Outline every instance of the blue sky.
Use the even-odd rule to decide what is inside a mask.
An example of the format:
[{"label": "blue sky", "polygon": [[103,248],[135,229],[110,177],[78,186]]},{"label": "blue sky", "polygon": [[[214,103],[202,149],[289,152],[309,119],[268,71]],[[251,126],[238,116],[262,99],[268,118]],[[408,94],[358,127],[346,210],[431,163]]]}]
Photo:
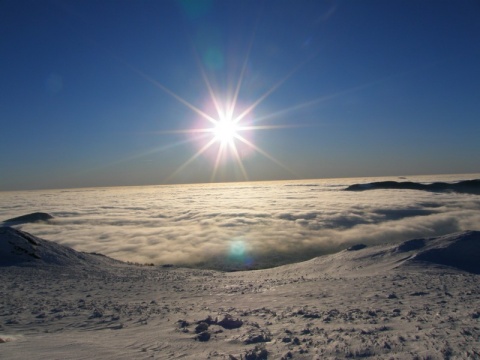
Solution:
[{"label": "blue sky", "polygon": [[[479,1],[358,0],[298,1],[127,1],[9,0],[0,2],[0,122],[3,136],[0,145],[0,190],[226,181],[480,172],[480,21]],[[203,115],[219,120],[213,99],[223,108],[236,101],[233,119],[247,110],[239,123],[239,137],[226,144],[212,140],[214,134],[207,131],[216,125]]]}]

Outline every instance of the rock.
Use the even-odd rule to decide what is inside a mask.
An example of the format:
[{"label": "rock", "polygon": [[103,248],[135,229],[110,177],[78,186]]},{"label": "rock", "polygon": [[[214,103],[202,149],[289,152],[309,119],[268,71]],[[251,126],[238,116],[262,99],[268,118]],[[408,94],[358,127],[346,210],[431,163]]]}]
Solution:
[{"label": "rock", "polygon": [[304,318],[315,319],[317,319],[321,317],[319,313],[315,312],[305,312],[303,315]]},{"label": "rock", "polygon": [[262,331],[255,331],[249,334],[248,335],[246,339],[244,341],[245,344],[254,344],[259,343],[268,342],[272,339],[269,333],[265,331],[261,330]]},{"label": "rock", "polygon": [[217,324],[217,320],[215,318],[215,320],[210,316],[208,316],[208,317],[202,320],[197,321],[197,324],[204,323],[209,324],[207,325],[212,325]]},{"label": "rock", "polygon": [[182,320],[178,320],[177,322],[180,328],[185,328],[189,326],[190,324],[189,325],[188,321],[184,320],[180,319]]},{"label": "rock", "polygon": [[352,246],[351,245],[348,249],[347,247],[347,251],[357,251],[363,249],[367,247],[367,245],[363,244],[356,244]]},{"label": "rock", "polygon": [[254,349],[250,350],[245,353],[245,360],[266,360],[268,356],[268,352],[265,348],[256,346]]},{"label": "rock", "polygon": [[209,326],[207,323],[203,322],[201,322],[195,327],[195,331],[198,335],[199,334],[208,330]]},{"label": "rock", "polygon": [[103,312],[99,309],[97,308],[96,307],[92,313],[89,318],[91,319],[95,318],[99,318],[103,317]]},{"label": "rock", "polygon": [[234,329],[239,328],[243,325],[243,321],[239,319],[234,319],[231,315],[227,314],[228,315],[225,315],[223,319],[217,323],[219,325],[226,329]]},{"label": "rock", "polygon": [[210,340],[211,334],[207,331],[205,331],[200,333],[194,338],[197,340],[201,342],[206,342]]}]

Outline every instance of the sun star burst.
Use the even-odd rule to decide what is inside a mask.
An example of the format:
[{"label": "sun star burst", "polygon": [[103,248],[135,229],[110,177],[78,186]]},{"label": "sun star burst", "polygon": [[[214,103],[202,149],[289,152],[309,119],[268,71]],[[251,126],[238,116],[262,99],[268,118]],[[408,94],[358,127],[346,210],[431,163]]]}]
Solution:
[{"label": "sun star burst", "polygon": [[[182,133],[191,135],[187,140],[179,142],[178,145],[188,142],[196,143],[198,147],[197,151],[163,181],[168,183],[188,166],[201,156],[211,157],[213,166],[211,181],[215,181],[219,168],[228,162],[234,162],[245,180],[250,180],[244,162],[252,153],[258,153],[284,169],[289,173],[296,177],[295,173],[269,153],[258,146],[254,144],[253,136],[255,131],[295,127],[299,125],[257,125],[268,117],[256,118],[253,112],[260,104],[280,87],[305,63],[303,62],[275,83],[259,97],[239,106],[240,93],[246,72],[251,46],[251,42],[236,83],[229,86],[225,89],[214,89],[205,69],[202,65],[199,56],[196,57],[202,77],[204,81],[209,99],[203,106],[198,107],[142,71],[126,63],[134,72],[166,93],[191,110],[197,116],[197,124],[191,128],[183,129],[162,131],[161,133]],[[205,126],[198,121],[210,123],[210,126]],[[221,93],[227,95],[222,99]],[[275,113],[269,115],[274,118]]]},{"label": "sun star burst", "polygon": [[237,136],[237,132],[239,129],[238,125],[230,118],[225,118],[218,121],[213,128],[213,132],[215,139],[223,144],[232,144],[234,140]]}]

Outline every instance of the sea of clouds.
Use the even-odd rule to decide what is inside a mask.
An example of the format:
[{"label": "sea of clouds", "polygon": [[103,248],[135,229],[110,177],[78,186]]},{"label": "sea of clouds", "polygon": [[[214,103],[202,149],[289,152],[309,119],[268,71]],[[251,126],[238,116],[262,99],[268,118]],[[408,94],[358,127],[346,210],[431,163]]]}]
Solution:
[{"label": "sea of clouds", "polygon": [[[143,263],[188,265],[230,269],[255,268],[293,262],[340,250],[357,243],[374,244],[441,235],[466,230],[480,230],[480,195],[437,193],[412,190],[373,190],[361,192],[343,191],[347,186],[356,183],[386,180],[403,181],[398,178],[343,179],[221,184],[184,185],[6,192],[1,193],[0,221],[36,211],[46,212],[54,216],[53,220],[43,223],[22,224],[15,227],[42,238],[55,241],[81,251],[101,253],[122,260]],[[480,178],[479,174],[424,177],[408,177],[408,181],[453,181]]]}]

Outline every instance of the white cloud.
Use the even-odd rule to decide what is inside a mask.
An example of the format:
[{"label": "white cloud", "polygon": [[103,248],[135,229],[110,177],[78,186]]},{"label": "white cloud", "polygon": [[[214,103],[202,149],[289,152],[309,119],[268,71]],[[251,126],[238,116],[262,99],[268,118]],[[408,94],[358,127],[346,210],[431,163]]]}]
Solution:
[{"label": "white cloud", "polygon": [[[56,217],[50,223],[27,224],[21,225],[22,229],[40,237],[73,247],[77,250],[102,253],[119,259],[144,263],[175,263],[192,264],[200,262],[222,264],[233,262],[240,267],[242,262],[262,266],[302,259],[337,250],[359,242],[371,244],[444,234],[467,229],[479,230],[480,218],[480,197],[476,195],[389,190],[377,190],[358,193],[342,191],[334,182],[309,180],[305,182],[205,185],[121,188],[3,193],[0,211],[4,219],[39,211],[47,212]],[[341,180],[346,184],[354,180]]]}]

